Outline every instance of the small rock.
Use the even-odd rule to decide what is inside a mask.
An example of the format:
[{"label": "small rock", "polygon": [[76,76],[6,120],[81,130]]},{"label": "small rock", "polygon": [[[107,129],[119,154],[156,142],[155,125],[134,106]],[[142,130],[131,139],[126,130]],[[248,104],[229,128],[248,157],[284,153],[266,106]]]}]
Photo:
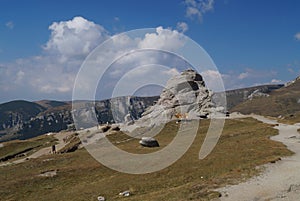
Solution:
[{"label": "small rock", "polygon": [[101,196],[98,196],[98,199],[97,197],[98,201],[105,201],[106,200],[105,197]]},{"label": "small rock", "polygon": [[127,197],[131,195],[130,191],[123,191],[125,192],[120,192],[119,195],[122,196]]},{"label": "small rock", "polygon": [[46,171],[40,172],[42,173],[37,176],[46,177],[53,177],[57,175],[57,170],[48,170],[50,171]]},{"label": "small rock", "polygon": [[107,132],[111,127],[110,125],[104,125],[106,126],[101,126],[100,129],[103,133]]},{"label": "small rock", "polygon": [[120,131],[120,127],[117,125],[112,125],[110,129],[110,130],[115,131]]},{"label": "small rock", "polygon": [[149,147],[159,147],[159,144],[157,140],[151,137],[142,137],[142,138],[139,142],[142,146]]},{"label": "small rock", "polygon": [[291,184],[288,190],[286,191],[289,192],[294,192],[300,190],[300,184]]}]

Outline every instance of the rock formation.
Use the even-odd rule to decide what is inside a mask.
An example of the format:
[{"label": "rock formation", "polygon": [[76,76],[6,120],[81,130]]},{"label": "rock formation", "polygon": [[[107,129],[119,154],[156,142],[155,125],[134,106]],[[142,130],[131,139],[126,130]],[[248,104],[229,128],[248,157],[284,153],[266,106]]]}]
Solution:
[{"label": "rock formation", "polygon": [[135,122],[135,126],[141,127],[145,126],[146,127],[152,126],[151,127],[165,123],[171,120],[189,119],[193,119],[206,118],[209,114],[213,105],[211,99],[211,94],[206,87],[202,76],[192,69],[189,69],[184,71],[180,74],[173,77],[168,81],[158,100],[155,105],[151,106],[143,113],[141,118]]}]

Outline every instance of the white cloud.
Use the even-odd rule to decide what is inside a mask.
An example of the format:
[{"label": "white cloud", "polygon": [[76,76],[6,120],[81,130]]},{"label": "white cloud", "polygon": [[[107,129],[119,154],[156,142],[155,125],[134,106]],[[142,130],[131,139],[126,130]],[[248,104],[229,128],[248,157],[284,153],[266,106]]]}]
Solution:
[{"label": "white cloud", "polygon": [[218,71],[216,70],[207,70],[200,73],[202,76],[204,80],[207,87],[211,90],[216,92],[219,91],[224,91],[223,75]]},{"label": "white cloud", "polygon": [[49,40],[45,46],[44,45],[44,50],[52,54],[59,55],[62,63],[71,57],[80,57],[85,56],[93,49],[103,41],[108,38],[108,34],[106,30],[102,26],[98,25],[93,22],[87,20],[82,17],[75,17],[71,20],[67,21],[55,22],[49,26],[49,30],[51,30],[51,35]]},{"label": "white cloud", "polygon": [[273,78],[277,76],[277,72],[273,70],[260,70],[251,68],[247,68],[246,67],[245,72],[240,73],[242,72],[231,71],[226,73],[227,74],[222,74],[222,77],[224,81],[225,87],[227,90],[234,89],[242,88],[260,85],[271,84],[275,84],[282,83],[282,81],[278,79]]},{"label": "white cloud", "polygon": [[170,51],[175,50],[183,46],[185,42],[185,40],[184,36],[177,31],[175,30],[165,29],[161,27],[157,27],[156,29],[156,33],[148,33],[146,34],[144,39],[138,44],[139,48],[146,48],[157,49],[168,50]]},{"label": "white cloud", "polygon": [[209,11],[212,11],[214,8],[214,0],[186,0],[184,1],[186,8],[186,16],[192,19],[196,18],[200,21],[202,21],[203,15],[204,14]]},{"label": "white cloud", "polygon": [[14,24],[13,21],[9,21],[5,24],[6,26],[6,27],[10,28],[8,29],[13,29],[14,28]]},{"label": "white cloud", "polygon": [[188,29],[189,28],[187,23],[183,22],[178,22],[176,28],[177,26],[177,30],[183,33],[187,31]]},{"label": "white cloud", "polygon": [[242,80],[248,77],[249,77],[249,72],[242,72],[244,73],[240,73],[238,77],[238,79]]},{"label": "white cloud", "polygon": [[273,79],[272,78],[271,83],[274,84],[282,83],[284,81],[277,79]]},{"label": "white cloud", "polygon": [[[40,54],[32,57],[19,59],[13,62],[5,64],[0,64],[0,85],[1,101],[15,99],[27,99],[32,100],[52,98],[50,99],[57,99],[70,100],[76,75],[82,63],[88,54],[103,41],[111,36],[101,25],[99,25],[82,17],[76,17],[67,21],[54,22],[48,27],[51,32],[49,39],[45,44]],[[125,35],[121,37],[112,37],[117,47],[112,51],[103,51],[106,53],[96,58],[98,62],[105,61],[117,52],[126,53],[131,49],[147,48],[160,49],[168,51],[176,50],[182,47],[186,41],[183,35],[176,30],[166,29],[157,26],[155,32],[146,34],[140,38],[129,37]],[[158,76],[168,77],[179,72],[173,69],[187,65],[182,61],[178,62],[176,57],[168,54],[162,54],[158,51],[154,52],[150,52],[134,53],[132,57],[124,58],[124,64],[120,63],[120,65],[110,69],[109,73],[116,71],[116,78],[118,78],[130,70],[130,65],[134,66],[138,65],[155,64],[162,62],[164,66],[169,67],[170,71],[161,71],[162,75],[157,75],[153,69],[151,72],[144,72],[138,77],[142,78],[150,75],[158,78]],[[111,82],[112,75],[104,81]]]},{"label": "white cloud", "polygon": [[300,32],[299,32],[294,35],[294,36],[296,40],[300,41]]},{"label": "white cloud", "polygon": [[16,83],[20,83],[22,81],[25,74],[22,70],[19,70],[16,75],[16,79],[15,80]]}]

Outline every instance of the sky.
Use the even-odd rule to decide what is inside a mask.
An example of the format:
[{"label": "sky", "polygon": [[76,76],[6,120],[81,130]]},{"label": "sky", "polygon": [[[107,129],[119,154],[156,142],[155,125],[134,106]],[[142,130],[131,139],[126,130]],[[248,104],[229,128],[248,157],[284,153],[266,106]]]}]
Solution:
[{"label": "sky", "polygon": [[[0,0],[0,102],[4,102],[19,99],[33,101],[45,99],[66,100],[71,100],[76,77],[83,63],[94,50],[105,41],[121,33],[137,29],[151,28],[155,31],[136,40],[131,39],[126,41],[120,37],[118,51],[125,53],[136,48],[153,48],[174,51],[182,47],[182,35],[186,36],[201,46],[210,56],[217,68],[200,72],[208,82],[214,83],[214,75],[221,77],[224,83],[225,89],[232,89],[264,84],[272,84],[283,83],[295,79],[300,73],[300,1],[296,0],[180,0],[149,1],[141,0],[81,0],[44,1],[34,0],[23,1],[11,0]],[[126,60],[127,64],[144,66],[148,63],[150,67],[145,68],[141,67],[133,71],[120,64],[112,65],[111,76],[120,73],[115,79],[119,79],[128,72],[123,81],[123,89],[135,73],[135,79],[139,78],[152,77],[158,82],[178,73],[181,69],[174,62],[177,58],[166,53],[164,62],[161,55],[151,52],[144,52],[144,55],[135,58],[134,62]],[[107,98],[111,95],[110,81],[112,77],[105,77],[96,88],[104,95],[99,95],[98,99]],[[162,68],[155,70],[151,63],[164,63],[168,61],[174,65],[168,69]],[[104,60],[110,57],[104,53],[111,49],[102,50]],[[176,63],[184,65],[183,60]],[[114,54],[118,53],[115,48]]]}]

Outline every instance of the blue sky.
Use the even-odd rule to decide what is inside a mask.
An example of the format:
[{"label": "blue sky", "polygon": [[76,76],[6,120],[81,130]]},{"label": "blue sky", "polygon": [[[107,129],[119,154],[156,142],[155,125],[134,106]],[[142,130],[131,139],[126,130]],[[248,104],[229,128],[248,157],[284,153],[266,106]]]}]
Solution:
[{"label": "blue sky", "polygon": [[[191,0],[183,0],[145,1],[141,0],[63,1],[34,1],[0,0],[0,102],[18,99],[34,100],[47,99],[70,100],[72,93],[72,86],[76,75],[82,62],[91,50],[106,39],[119,33],[135,29],[164,27],[162,28],[181,32],[195,41],[203,47],[213,59],[221,74],[226,88],[229,89],[269,83],[281,83],[291,80],[300,75],[300,1],[294,0]],[[87,44],[94,43],[82,52],[81,45],[67,43],[68,38],[64,38],[57,43],[55,34],[60,27],[70,26],[64,22],[70,21],[75,24],[74,18],[80,16],[83,22],[90,27],[88,34],[77,36]],[[73,37],[72,33],[63,35],[62,37]],[[59,26],[50,28],[55,21]],[[101,38],[95,33],[101,32]]]}]

